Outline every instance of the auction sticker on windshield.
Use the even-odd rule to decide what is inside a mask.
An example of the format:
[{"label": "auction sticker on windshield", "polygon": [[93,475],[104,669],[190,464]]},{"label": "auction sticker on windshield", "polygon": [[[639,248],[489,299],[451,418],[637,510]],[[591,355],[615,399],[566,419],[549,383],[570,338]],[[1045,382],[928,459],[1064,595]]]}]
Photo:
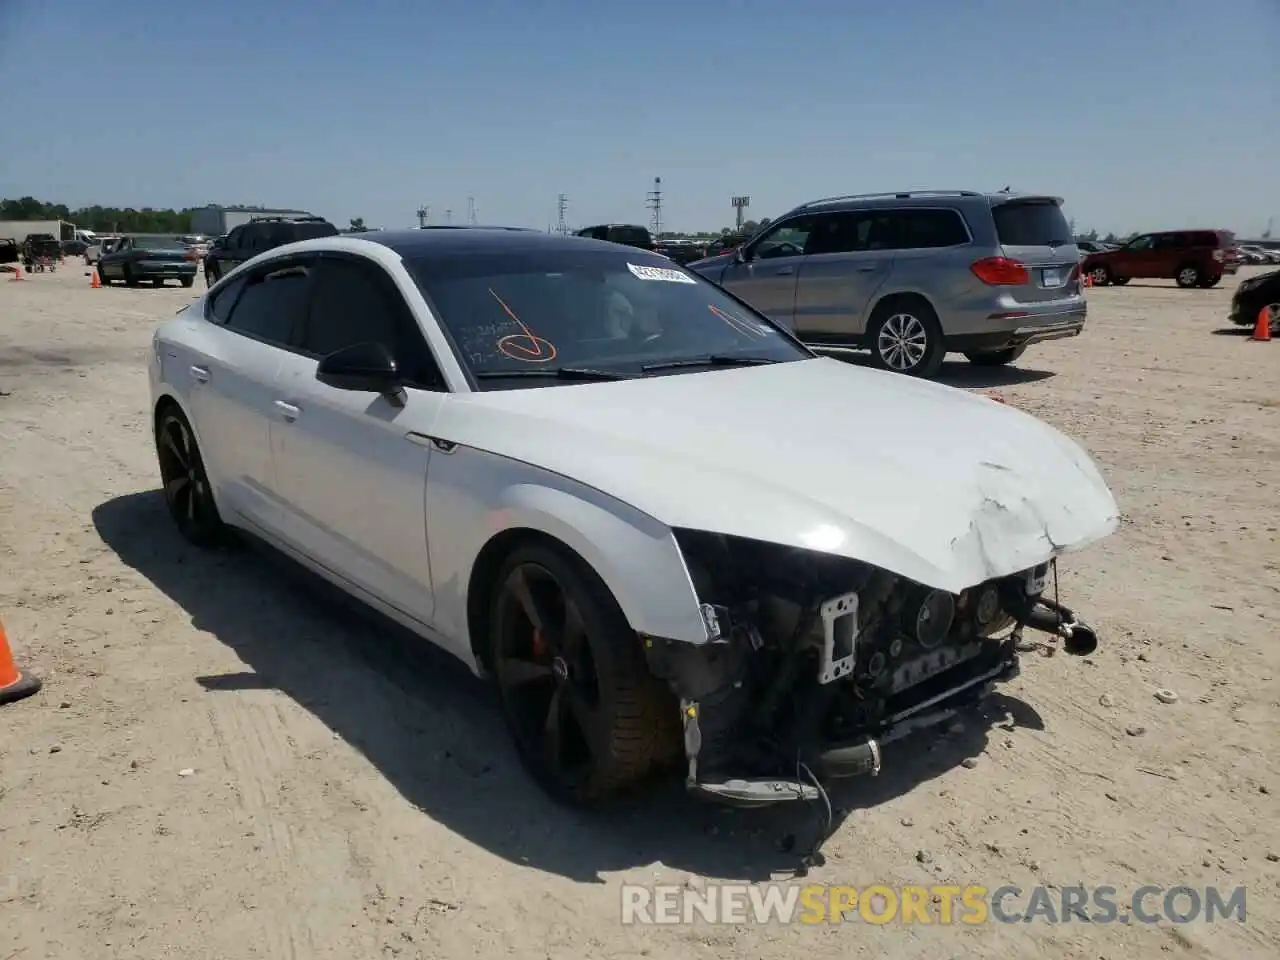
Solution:
[{"label": "auction sticker on windshield", "polygon": [[666,268],[633,264],[628,261],[627,266],[633,275],[640,279],[693,284],[697,282],[689,275],[678,270]]}]

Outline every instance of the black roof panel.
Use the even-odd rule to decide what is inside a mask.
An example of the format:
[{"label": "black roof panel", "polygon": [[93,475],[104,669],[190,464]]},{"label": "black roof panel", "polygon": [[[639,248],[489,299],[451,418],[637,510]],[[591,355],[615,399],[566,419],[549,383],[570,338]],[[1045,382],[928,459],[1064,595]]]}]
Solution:
[{"label": "black roof panel", "polygon": [[467,252],[503,254],[518,253],[525,250],[548,251],[556,250],[615,249],[618,245],[581,237],[552,234],[526,228],[471,226],[434,226],[421,229],[367,232],[353,237],[386,246],[403,257],[428,255],[433,252]]}]

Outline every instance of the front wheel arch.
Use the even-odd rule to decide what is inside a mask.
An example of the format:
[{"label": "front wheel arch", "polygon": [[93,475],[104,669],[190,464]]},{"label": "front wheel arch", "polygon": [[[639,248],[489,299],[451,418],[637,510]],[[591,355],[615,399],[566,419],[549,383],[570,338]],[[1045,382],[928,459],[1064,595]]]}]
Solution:
[{"label": "front wheel arch", "polygon": [[[488,602],[485,586],[491,584],[504,558],[520,544],[531,539],[553,544],[579,560],[603,582],[620,607],[631,629],[638,633],[697,645],[707,642],[707,630],[683,554],[671,529],[650,516],[588,488],[565,488],[551,479],[547,484],[523,483],[510,485],[492,500],[497,509],[489,518],[505,520],[501,525],[484,524],[491,531],[483,542],[476,544],[472,560],[465,564],[467,591],[458,612],[459,628],[468,632],[468,648],[480,673],[490,671],[479,646],[485,637],[483,604]],[[443,567],[457,561],[443,561]]]}]

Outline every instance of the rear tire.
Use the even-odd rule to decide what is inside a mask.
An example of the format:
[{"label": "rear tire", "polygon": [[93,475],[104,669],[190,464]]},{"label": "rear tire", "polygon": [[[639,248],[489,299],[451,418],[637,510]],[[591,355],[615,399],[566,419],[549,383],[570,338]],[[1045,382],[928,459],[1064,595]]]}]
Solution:
[{"label": "rear tire", "polygon": [[1094,286],[1106,286],[1112,282],[1112,274],[1110,269],[1104,265],[1098,265],[1091,268],[1089,272],[1092,282]]},{"label": "rear tire", "polygon": [[161,278],[153,278],[152,283],[153,287],[158,288],[163,287],[165,281]]},{"label": "rear tire", "polygon": [[194,283],[194,277],[184,277],[179,279],[181,284],[184,288],[191,288]]},{"label": "rear tire", "polygon": [[224,544],[228,538],[228,529],[221,519],[195,437],[188,421],[176,404],[171,404],[160,416],[156,427],[155,440],[164,496],[170,514],[181,535],[192,544],[202,548]]},{"label": "rear tire", "polygon": [[971,364],[982,367],[994,367],[1007,365],[1015,361],[1022,356],[1026,349],[1025,345],[992,352],[977,353],[973,352],[964,353]]},{"label": "rear tire", "polygon": [[1202,278],[1201,270],[1193,264],[1184,264],[1177,269],[1175,276],[1175,280],[1178,286],[1185,289],[1193,288],[1200,285]]},{"label": "rear tire", "polygon": [[932,307],[920,297],[908,297],[889,300],[878,305],[869,324],[867,342],[870,348],[873,365],[882,370],[930,379],[938,373],[947,352],[938,318]]},{"label": "rear tire", "polygon": [[129,287],[136,287],[140,284],[138,278],[134,275],[130,266],[126,264],[122,269],[125,285]]}]

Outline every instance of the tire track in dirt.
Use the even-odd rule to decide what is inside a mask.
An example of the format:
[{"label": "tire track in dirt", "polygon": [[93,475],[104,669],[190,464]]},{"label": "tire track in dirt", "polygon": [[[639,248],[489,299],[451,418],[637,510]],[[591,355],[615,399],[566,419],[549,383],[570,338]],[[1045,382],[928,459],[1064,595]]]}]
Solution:
[{"label": "tire track in dirt", "polygon": [[281,798],[292,753],[285,717],[277,704],[252,701],[240,695],[216,697],[206,714],[218,746],[221,762],[230,776],[239,805],[247,814],[270,859],[264,868],[273,908],[261,912],[261,926],[264,942],[271,944],[270,957],[280,960],[304,960],[315,955],[316,946],[308,923],[298,904],[289,902],[294,891],[325,883],[327,878],[313,875],[309,859],[298,855],[290,808]]}]

